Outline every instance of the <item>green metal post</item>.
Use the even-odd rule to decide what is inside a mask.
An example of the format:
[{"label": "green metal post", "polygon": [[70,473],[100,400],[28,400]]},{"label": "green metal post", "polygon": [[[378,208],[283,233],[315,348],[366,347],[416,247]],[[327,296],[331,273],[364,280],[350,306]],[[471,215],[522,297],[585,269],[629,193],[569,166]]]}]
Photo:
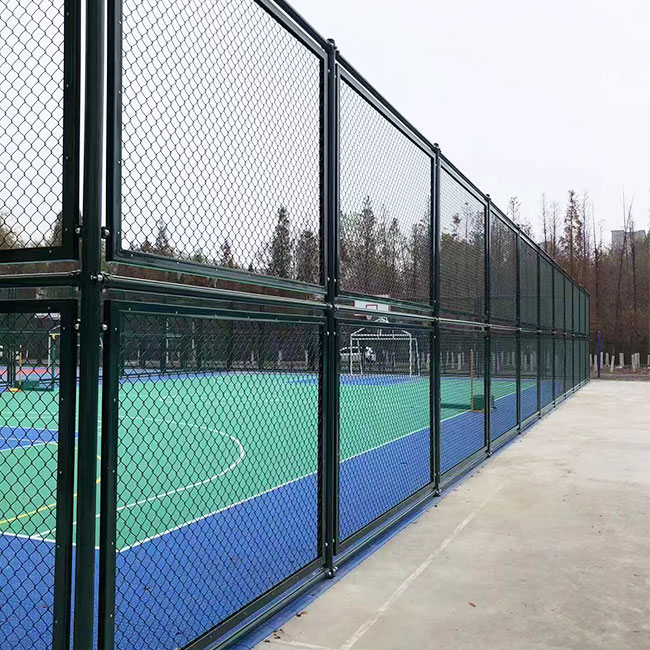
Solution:
[{"label": "green metal post", "polygon": [[537,294],[536,298],[537,308],[537,363],[537,409],[538,413],[541,413],[541,405],[542,359],[541,326],[541,279],[540,274],[541,270],[540,257],[538,250],[536,253],[537,281]]},{"label": "green metal post", "polygon": [[78,457],[76,561],[74,640],[75,650],[93,650],[95,610],[94,604],[96,503],[99,355],[99,347],[101,327],[101,218],[103,202],[102,190],[103,111],[104,97],[104,40],[105,10],[104,3],[88,0],[86,10],[86,60],[83,224],[81,233],[80,320],[80,343]]},{"label": "green metal post", "polygon": [[486,195],[487,201],[485,213],[484,271],[485,293],[485,319],[486,327],[484,339],[485,343],[484,370],[484,388],[485,442],[488,456],[492,454],[491,433],[491,334],[489,325],[491,320],[491,313],[490,298],[491,292],[490,269],[489,258],[490,254],[491,224],[491,199],[490,195]]},{"label": "green metal post", "polygon": [[56,531],[54,603],[53,650],[69,650],[70,642],[70,613],[72,576],[72,545],[74,509],[75,421],[75,414],[77,350],[77,340],[74,324],[76,313],[76,304],[70,300],[70,307],[61,311],[59,382],[58,423],[56,522]]},{"label": "green metal post", "polygon": [[516,237],[516,324],[517,328],[516,333],[516,420],[519,433],[521,433],[521,233],[517,230]]},{"label": "green metal post", "polygon": [[551,313],[552,359],[552,396],[553,406],[556,406],[555,390],[556,370],[555,372],[556,362],[556,350],[557,346],[556,341],[555,316],[555,270],[551,265]]},{"label": "green metal post", "polygon": [[441,168],[440,159],[440,149],[437,143],[434,143],[435,157],[433,168],[433,190],[432,194],[433,216],[432,230],[434,242],[433,255],[432,294],[431,299],[435,321],[433,327],[433,339],[431,349],[430,387],[431,393],[431,411],[433,439],[432,444],[433,461],[432,467],[436,493],[440,494],[441,466],[441,423],[440,390],[441,386],[440,373],[440,329],[439,325],[440,309],[440,175]]},{"label": "green metal post", "polygon": [[337,65],[337,49],[334,41],[327,41],[327,62],[326,99],[324,107],[325,121],[325,206],[325,233],[324,242],[327,312],[323,358],[324,386],[324,463],[322,469],[324,473],[323,488],[325,492],[325,569],[328,577],[333,577],[336,571],[334,557],[338,534],[338,362],[338,328],[334,305],[338,290],[338,236],[339,190],[339,85]]},{"label": "green metal post", "polygon": [[102,650],[112,650],[114,646],[115,616],[116,542],[117,512],[117,477],[119,382],[121,328],[120,313],[112,307],[111,301],[105,301],[104,319],[109,328],[104,338],[103,360],[104,369],[102,391],[102,428],[101,495],[99,578],[98,647]]}]

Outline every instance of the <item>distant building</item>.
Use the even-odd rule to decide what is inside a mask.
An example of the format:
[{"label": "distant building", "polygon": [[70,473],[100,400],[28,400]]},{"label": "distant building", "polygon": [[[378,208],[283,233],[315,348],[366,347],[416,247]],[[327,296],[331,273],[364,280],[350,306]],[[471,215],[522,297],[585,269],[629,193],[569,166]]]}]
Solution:
[{"label": "distant building", "polygon": [[[611,233],[612,237],[611,241],[613,250],[621,250],[626,239],[624,230],[612,230]],[[646,236],[646,230],[639,230],[632,233],[627,233],[627,243],[628,248],[633,240],[637,244],[642,244]]]}]

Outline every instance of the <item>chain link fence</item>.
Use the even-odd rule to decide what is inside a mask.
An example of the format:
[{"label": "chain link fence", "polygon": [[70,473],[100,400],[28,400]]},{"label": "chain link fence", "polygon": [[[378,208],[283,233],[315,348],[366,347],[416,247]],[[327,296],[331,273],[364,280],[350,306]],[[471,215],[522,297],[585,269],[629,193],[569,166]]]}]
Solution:
[{"label": "chain link fence", "polygon": [[3,45],[0,51],[0,262],[15,262],[29,260],[71,259],[77,256],[74,246],[74,228],[77,222],[79,185],[79,10],[77,3],[60,0],[45,3],[32,0],[21,2],[3,0],[0,4],[0,31]]},{"label": "chain link fence", "polygon": [[539,309],[538,296],[538,253],[534,247],[522,239],[520,247],[520,262],[519,266],[520,280],[520,317],[521,325],[528,328],[537,329],[538,325],[538,313]]},{"label": "chain link fence", "polygon": [[[115,513],[114,529],[104,541],[116,550],[105,570],[114,572],[115,647],[182,647],[317,559],[321,553],[320,544],[321,362],[319,325],[277,320],[226,320],[219,317],[126,312],[115,306],[112,348],[116,351],[121,372],[107,383],[117,394],[117,413],[105,429],[108,442],[117,448],[104,456],[103,476],[115,472],[117,489],[110,507]],[[139,361],[132,359],[127,342],[138,336]],[[164,378],[151,370],[165,364],[170,372]],[[176,330],[185,333],[171,345]],[[279,552],[277,540],[283,539],[283,552]]]},{"label": "chain link fence", "polygon": [[75,454],[74,419],[74,386],[76,346],[72,324],[73,303],[39,304],[33,301],[12,303],[0,301],[0,371],[2,378],[0,394],[0,559],[3,567],[0,577],[1,606],[0,637],[3,647],[20,649],[62,647],[68,633],[74,497],[73,488]]},{"label": "chain link fence", "polygon": [[520,393],[519,377],[518,340],[516,333],[496,331],[490,336],[490,395],[491,401],[489,413],[490,417],[490,432],[491,440],[495,440],[516,429],[519,422],[518,414]]},{"label": "chain link fence", "polygon": [[465,187],[449,172],[443,169],[440,176],[440,213],[439,220],[440,234],[439,260],[440,274],[440,315],[472,320],[483,320],[485,312],[485,239],[486,207],[469,189]]},{"label": "chain link fence", "polygon": [[[0,458],[0,647],[45,650],[148,650],[231,646],[293,598],[305,593],[402,518],[413,512],[588,380],[589,296],[351,66],[340,53],[282,1],[260,0],[86,2],[0,2]],[[102,131],[107,133],[107,169],[102,170]],[[87,92],[81,118],[82,81]]]},{"label": "chain link fence", "polygon": [[517,324],[517,233],[501,218],[493,212],[491,216],[490,249],[489,267],[490,271],[490,314],[492,322],[506,324]]},{"label": "chain link fence", "polygon": [[539,344],[540,340],[537,335],[530,333],[521,334],[520,343],[521,349],[519,361],[520,365],[521,396],[520,403],[520,416],[521,422],[525,422],[539,411],[540,381]]},{"label": "chain link fence", "polygon": [[432,182],[432,158],[398,128],[366,97],[348,81],[342,80],[340,86],[340,285],[342,291],[366,295],[381,296],[401,301],[430,304],[430,278],[432,270],[431,188]]}]

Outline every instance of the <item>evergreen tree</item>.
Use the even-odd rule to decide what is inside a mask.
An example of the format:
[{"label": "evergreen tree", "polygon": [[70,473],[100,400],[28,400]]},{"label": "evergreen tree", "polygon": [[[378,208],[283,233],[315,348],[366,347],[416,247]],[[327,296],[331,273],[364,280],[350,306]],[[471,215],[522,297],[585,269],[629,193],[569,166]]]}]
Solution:
[{"label": "evergreen tree", "polygon": [[425,217],[412,226],[409,244],[409,267],[408,272],[409,284],[408,299],[416,301],[428,301],[431,258],[431,235],[429,218]]},{"label": "evergreen tree", "polygon": [[61,246],[63,242],[63,212],[58,212],[55,222],[50,233],[46,238],[44,245],[54,247]]},{"label": "evergreen tree", "polygon": [[218,265],[225,268],[235,269],[239,266],[236,264],[229,240],[225,239],[220,248],[220,256],[218,261]]},{"label": "evergreen tree", "polygon": [[395,296],[401,295],[402,266],[405,246],[404,238],[399,227],[397,219],[393,218],[385,232],[385,236],[382,248],[382,252],[381,256],[385,275],[384,286],[392,286]]},{"label": "evergreen tree", "polygon": [[290,231],[290,222],[287,210],[284,206],[280,206],[277,216],[277,221],[269,249],[269,260],[267,270],[267,274],[275,277],[290,278],[292,267],[292,247]]},{"label": "evergreen tree", "polygon": [[377,247],[376,236],[376,219],[370,198],[366,196],[361,214],[359,233],[357,244],[357,264],[358,271],[357,275],[358,285],[358,290],[367,293],[373,293],[374,275],[376,268]]},{"label": "evergreen tree", "polygon": [[175,257],[175,251],[171,243],[169,238],[167,225],[161,220],[157,224],[157,231],[155,240],[151,252],[157,255],[168,257]]},{"label": "evergreen tree", "polygon": [[560,240],[561,251],[569,263],[569,272],[575,278],[576,261],[582,248],[582,228],[575,191],[570,189],[568,193],[569,197],[564,222],[563,234]]},{"label": "evergreen tree", "polygon": [[12,231],[11,227],[7,224],[9,213],[7,210],[0,210],[0,249],[5,250],[9,249],[22,248],[23,246],[18,236]]},{"label": "evergreen tree", "polygon": [[319,244],[317,238],[311,230],[306,230],[301,233],[296,246],[296,279],[300,281],[316,284],[320,279],[320,259]]}]

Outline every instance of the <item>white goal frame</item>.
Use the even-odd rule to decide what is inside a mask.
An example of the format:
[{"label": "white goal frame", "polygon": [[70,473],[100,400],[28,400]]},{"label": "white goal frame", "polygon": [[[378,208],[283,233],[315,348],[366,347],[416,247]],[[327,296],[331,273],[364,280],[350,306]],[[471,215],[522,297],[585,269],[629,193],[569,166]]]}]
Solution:
[{"label": "white goal frame", "polygon": [[391,332],[387,332],[382,328],[371,327],[373,328],[363,327],[350,334],[348,353],[349,375],[364,375],[364,357],[367,345],[372,342],[397,341],[403,341],[408,345],[409,355],[409,376],[420,376],[421,372],[418,341],[409,331],[390,328]]}]

